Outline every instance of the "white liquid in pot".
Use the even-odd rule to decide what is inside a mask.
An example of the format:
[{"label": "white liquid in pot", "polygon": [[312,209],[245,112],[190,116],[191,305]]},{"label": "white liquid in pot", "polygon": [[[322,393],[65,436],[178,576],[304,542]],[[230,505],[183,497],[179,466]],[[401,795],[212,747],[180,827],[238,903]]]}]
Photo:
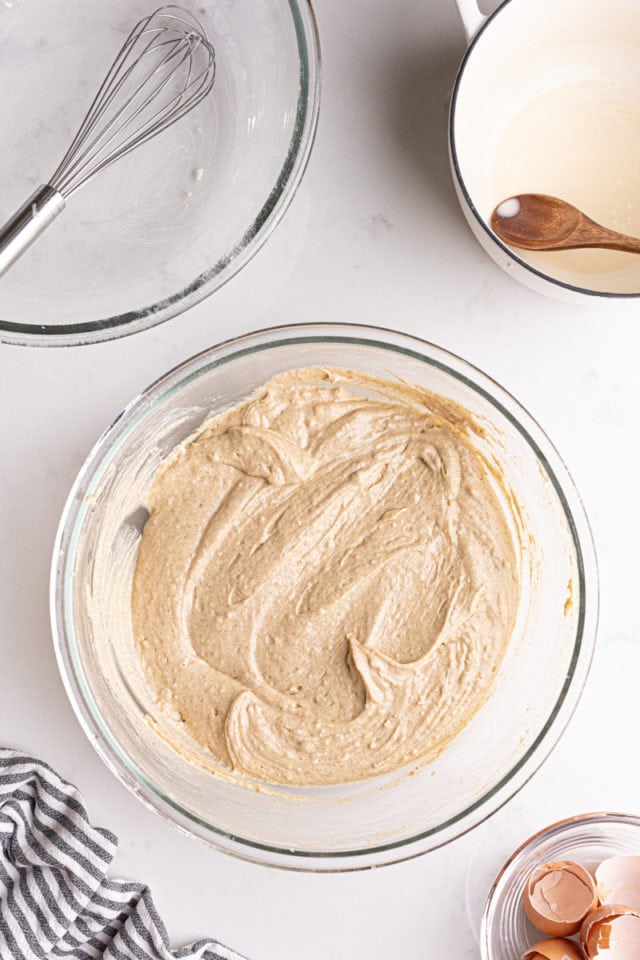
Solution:
[{"label": "white liquid in pot", "polygon": [[[582,82],[563,86],[535,99],[522,110],[508,126],[496,153],[494,172],[495,203],[518,193],[545,193],[565,199],[605,226],[635,236],[640,236],[640,97],[625,97],[620,87],[604,82]],[[518,251],[519,255],[542,270],[580,283],[580,276],[598,273],[640,271],[640,256],[605,250],[578,250],[541,253]]]}]

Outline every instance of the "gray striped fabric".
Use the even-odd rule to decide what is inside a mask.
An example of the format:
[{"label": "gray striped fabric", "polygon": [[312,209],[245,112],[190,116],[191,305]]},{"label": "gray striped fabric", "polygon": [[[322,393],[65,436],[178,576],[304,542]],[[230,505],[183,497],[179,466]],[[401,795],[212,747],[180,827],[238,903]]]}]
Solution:
[{"label": "gray striped fabric", "polygon": [[162,960],[239,960],[239,955],[210,939],[171,952],[166,929],[157,913],[147,886],[105,877],[117,847],[117,838],[108,830],[91,826],[79,791],[64,781],[46,764],[10,750],[0,748],[0,960],[42,960],[46,958],[71,958],[75,960]]}]

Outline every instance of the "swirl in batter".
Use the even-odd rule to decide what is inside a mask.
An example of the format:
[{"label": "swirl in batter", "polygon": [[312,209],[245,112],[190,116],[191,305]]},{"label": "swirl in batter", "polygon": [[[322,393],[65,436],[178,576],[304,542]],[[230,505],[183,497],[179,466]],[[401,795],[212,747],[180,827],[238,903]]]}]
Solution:
[{"label": "swirl in batter", "polygon": [[236,774],[275,784],[323,785],[369,778],[439,753],[487,699],[514,627],[520,596],[519,554],[508,499],[499,495],[500,478],[475,448],[478,429],[468,411],[421,388],[331,368],[309,368],[280,375],[247,401],[209,420],[197,435],[179,447],[157,475],[149,493],[150,514],[139,547],[132,598],[135,643],[158,707],[184,724],[193,738]]}]

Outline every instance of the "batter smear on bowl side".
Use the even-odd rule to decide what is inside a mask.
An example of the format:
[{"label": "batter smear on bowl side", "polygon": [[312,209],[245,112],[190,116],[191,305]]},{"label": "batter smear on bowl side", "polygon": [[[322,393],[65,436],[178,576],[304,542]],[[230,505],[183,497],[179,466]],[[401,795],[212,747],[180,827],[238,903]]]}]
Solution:
[{"label": "batter smear on bowl side", "polygon": [[135,643],[158,708],[183,723],[194,740],[235,773],[273,784],[318,785],[355,781],[389,772],[413,761],[438,754],[487,699],[516,622],[520,592],[520,556],[508,496],[500,496],[501,478],[475,446],[480,429],[469,412],[451,401],[418,387],[333,368],[309,368],[281,374],[246,401],[213,418],[175,451],[158,473],[148,495],[149,516],[140,544],[131,597]]}]

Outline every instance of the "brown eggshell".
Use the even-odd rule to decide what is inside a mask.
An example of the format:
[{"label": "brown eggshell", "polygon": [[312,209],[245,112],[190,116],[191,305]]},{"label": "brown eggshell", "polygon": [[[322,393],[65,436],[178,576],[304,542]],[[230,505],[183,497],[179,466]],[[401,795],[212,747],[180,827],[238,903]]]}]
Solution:
[{"label": "brown eggshell", "polygon": [[522,960],[585,960],[584,954],[579,945],[571,941],[561,938],[554,938],[542,941],[534,945],[523,955]]},{"label": "brown eggshell", "polygon": [[[531,922],[537,929],[553,938],[561,938],[571,936],[579,931],[586,914],[597,906],[597,898],[595,882],[592,876],[581,865],[568,861],[558,861],[544,864],[533,870],[526,883],[523,898],[523,905],[527,916]],[[579,916],[573,916],[565,920],[550,917],[538,911],[532,900],[534,886],[544,874],[559,871],[566,871],[580,878],[592,891],[592,900],[585,910],[581,912]]]},{"label": "brown eggshell", "polygon": [[625,915],[631,915],[640,918],[640,912],[622,905],[613,904],[599,907],[588,914],[583,922],[580,932],[580,943],[588,959],[592,960],[598,956],[598,941],[600,932],[603,925],[612,923],[618,918]]},{"label": "brown eggshell", "polygon": [[615,856],[604,861],[600,864],[595,872],[595,876],[599,901],[603,905],[610,903],[624,904],[629,907],[640,911],[640,856]]}]

